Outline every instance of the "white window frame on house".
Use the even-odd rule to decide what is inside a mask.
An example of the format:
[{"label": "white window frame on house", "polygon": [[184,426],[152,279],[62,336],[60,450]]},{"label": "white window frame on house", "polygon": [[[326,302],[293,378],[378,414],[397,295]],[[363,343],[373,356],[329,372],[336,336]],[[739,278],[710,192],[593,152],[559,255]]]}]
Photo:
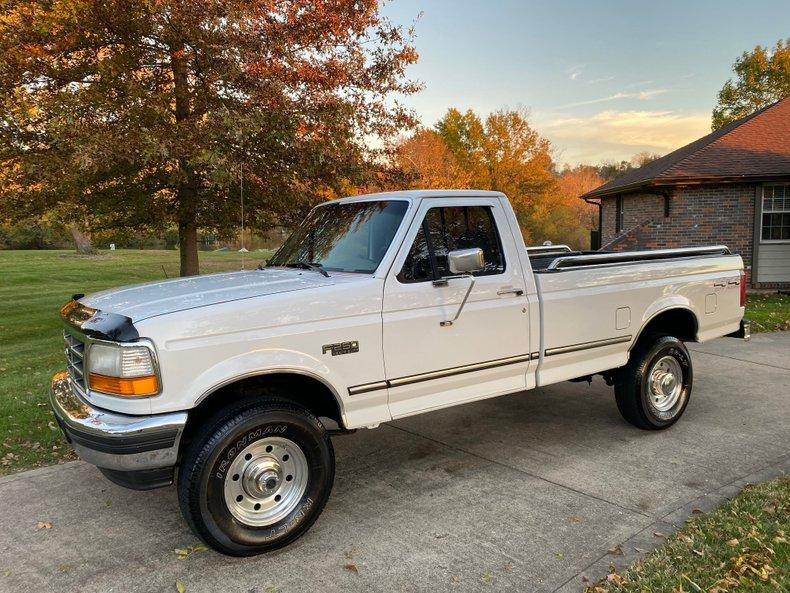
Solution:
[{"label": "white window frame on house", "polygon": [[[790,184],[786,183],[775,184],[763,184],[762,189],[761,201],[760,230],[759,237],[760,243],[769,244],[775,244],[790,243],[790,238],[780,239],[767,239],[763,237],[764,225],[764,218],[765,214],[772,215],[780,214],[790,218]],[[766,208],[766,190],[771,189],[771,194],[769,199],[771,202],[771,208]],[[782,197],[776,198],[774,188],[778,187],[783,188]],[[779,228],[785,228],[784,223]]]},{"label": "white window frame on house", "polygon": [[622,194],[617,194],[615,202],[615,233],[618,234],[624,232],[624,200]]}]

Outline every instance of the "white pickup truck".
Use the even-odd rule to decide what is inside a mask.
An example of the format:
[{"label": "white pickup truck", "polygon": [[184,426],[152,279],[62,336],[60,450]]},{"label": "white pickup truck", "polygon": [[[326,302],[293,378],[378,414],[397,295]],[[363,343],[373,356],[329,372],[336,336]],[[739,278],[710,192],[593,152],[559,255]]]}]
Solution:
[{"label": "white pickup truck", "polygon": [[161,281],[73,297],[62,309],[67,370],[52,377],[51,403],[60,426],[78,454],[115,482],[138,490],[170,485],[175,475],[182,514],[196,534],[217,550],[232,555],[252,555],[284,546],[305,533],[325,507],[333,483],[334,457],[330,436],[437,409],[599,374],[613,387],[618,408],[625,420],[642,429],[665,429],[676,421],[688,404],[692,386],[692,363],[684,341],[703,341],[729,334],[749,338],[744,315],[745,285],[742,259],[722,247],[616,253],[574,252],[562,247],[525,248],[516,218],[505,195],[496,192],[423,190],[375,194],[330,201],[317,207],[264,267],[259,269]]}]

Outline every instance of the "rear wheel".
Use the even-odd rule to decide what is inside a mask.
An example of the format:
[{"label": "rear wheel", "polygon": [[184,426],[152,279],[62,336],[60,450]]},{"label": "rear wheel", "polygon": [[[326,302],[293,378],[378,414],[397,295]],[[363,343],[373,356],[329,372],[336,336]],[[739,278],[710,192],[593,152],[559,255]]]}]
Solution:
[{"label": "rear wheel", "polygon": [[692,387],[693,373],[690,355],[684,344],[675,337],[666,335],[645,337],[633,350],[628,363],[620,372],[615,385],[615,395],[618,408],[622,416],[630,423],[640,428],[652,430],[658,430],[667,428],[676,422],[684,412],[689,401]]},{"label": "rear wheel", "polygon": [[334,478],[334,455],[330,439],[320,421],[308,411],[290,402],[257,400],[243,404],[217,416],[197,435],[184,456],[179,474],[178,493],[181,510],[193,531],[210,546],[223,553],[238,556],[249,556],[283,547],[304,534],[316,520],[328,498]]}]

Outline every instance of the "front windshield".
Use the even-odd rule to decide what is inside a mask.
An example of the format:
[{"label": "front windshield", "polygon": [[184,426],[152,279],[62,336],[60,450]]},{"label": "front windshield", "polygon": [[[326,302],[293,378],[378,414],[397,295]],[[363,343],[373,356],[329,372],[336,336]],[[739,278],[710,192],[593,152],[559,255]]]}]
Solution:
[{"label": "front windshield", "polygon": [[308,217],[294,232],[269,261],[269,266],[282,266],[298,264],[316,265],[328,271],[367,273],[373,273],[381,261],[399,227],[408,206],[408,202],[401,200],[374,201],[338,203],[328,203],[313,210]]}]

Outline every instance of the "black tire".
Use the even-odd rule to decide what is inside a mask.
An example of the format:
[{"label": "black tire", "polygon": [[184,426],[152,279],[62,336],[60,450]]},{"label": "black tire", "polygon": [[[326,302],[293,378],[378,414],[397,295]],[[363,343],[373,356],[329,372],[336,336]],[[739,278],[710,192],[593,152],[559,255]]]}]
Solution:
[{"label": "black tire", "polygon": [[[643,337],[631,353],[628,364],[619,372],[615,386],[615,395],[618,409],[625,420],[637,427],[648,430],[660,430],[668,428],[679,419],[687,407],[692,389],[693,373],[690,355],[684,344],[675,337],[667,335],[656,335]],[[651,369],[666,357],[670,357],[676,361],[682,373],[681,389],[674,405],[664,410],[658,408],[651,397],[650,378]]]},{"label": "black tire", "polygon": [[[329,437],[321,422],[307,410],[289,401],[256,399],[242,403],[220,413],[199,430],[185,452],[179,472],[177,488],[181,511],[193,532],[216,551],[233,556],[250,556],[278,549],[291,543],[304,534],[318,518],[327,501],[333,484],[335,465],[333,448]],[[294,494],[295,507],[277,522],[263,526],[247,525],[233,515],[226,502],[225,483],[232,465],[246,448],[260,440],[274,437],[296,444],[303,454],[308,470],[303,494]]]}]

